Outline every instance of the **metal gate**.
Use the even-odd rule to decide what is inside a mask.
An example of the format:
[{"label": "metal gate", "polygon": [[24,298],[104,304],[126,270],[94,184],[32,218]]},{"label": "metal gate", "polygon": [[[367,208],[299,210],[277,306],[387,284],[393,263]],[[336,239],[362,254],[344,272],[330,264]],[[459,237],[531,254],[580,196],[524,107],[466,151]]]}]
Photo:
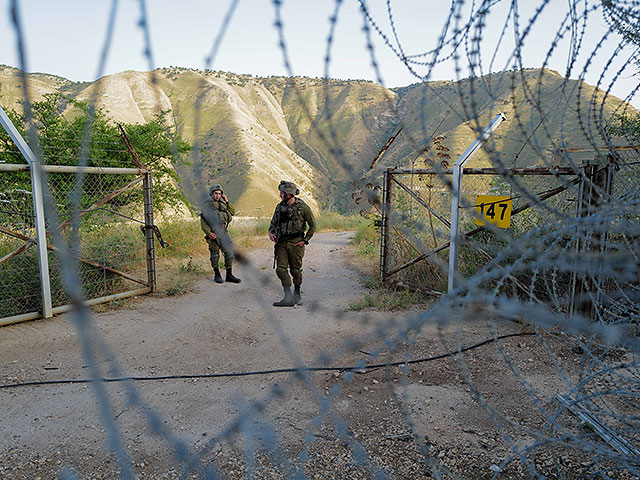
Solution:
[{"label": "metal gate", "polygon": [[[459,256],[459,268],[453,273],[463,278],[471,276],[492,262],[495,267],[495,256],[509,243],[536,229],[543,231],[547,226],[568,219],[574,220],[578,214],[585,176],[583,171],[568,167],[531,167],[502,169],[490,168],[464,168],[465,183],[460,195],[458,225],[460,243]],[[383,281],[400,283],[428,293],[441,294],[447,291],[449,255],[452,226],[452,169],[402,169],[390,168],[384,172],[383,202],[381,228],[380,276]],[[509,203],[511,222],[508,230],[480,221],[478,210],[484,206],[478,201],[479,195],[490,195]],[[509,276],[511,283],[497,288],[514,288],[529,297],[540,286],[531,284],[531,280]],[[572,279],[556,283],[567,289],[560,294],[570,304]]]},{"label": "metal gate", "polygon": [[[47,221],[45,269],[41,268],[37,250],[40,245],[36,238],[37,216],[34,212],[30,165],[0,164],[0,305],[0,324],[8,324],[63,312],[71,308],[61,277],[61,262],[77,261],[86,304],[96,304],[154,291],[156,283],[153,216],[152,173],[144,169],[59,166],[42,166],[50,201],[60,219],[59,225],[55,225],[67,248],[62,249],[52,241],[52,227]],[[71,199],[80,174],[84,176],[79,201],[81,210],[74,214]],[[49,301],[52,307],[50,314],[46,314],[43,307]]]}]

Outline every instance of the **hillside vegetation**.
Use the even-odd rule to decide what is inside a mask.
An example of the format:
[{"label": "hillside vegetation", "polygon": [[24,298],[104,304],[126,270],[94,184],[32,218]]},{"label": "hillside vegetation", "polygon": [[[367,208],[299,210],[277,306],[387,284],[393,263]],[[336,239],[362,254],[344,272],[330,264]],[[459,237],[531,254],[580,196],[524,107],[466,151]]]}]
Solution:
[{"label": "hillside vegetation", "polygon": [[[570,80],[549,69],[533,69],[501,73],[457,82],[441,81],[422,83],[391,90],[368,81],[273,77],[263,78],[229,73],[178,68],[162,68],[149,72],[128,71],[104,77],[95,83],[75,83],[57,76],[42,74],[28,74],[31,98],[38,101],[45,93],[57,92],[82,101],[95,100],[114,122],[146,123],[161,111],[183,138],[195,146],[189,165],[177,167],[185,194],[192,202],[197,198],[196,191],[216,182],[225,185],[225,191],[235,200],[239,216],[268,216],[278,200],[277,185],[281,179],[291,179],[299,185],[302,195],[313,207],[347,210],[356,206],[349,203],[352,181],[361,177],[389,137],[402,127],[402,131],[370,176],[389,166],[451,165],[498,112],[504,112],[508,119],[495,133],[491,147],[496,153],[480,152],[469,166],[556,164],[552,151],[559,147],[582,147],[604,143],[602,135],[612,113],[633,108],[580,80]],[[5,107],[18,108],[23,95],[18,69],[0,66],[0,103]],[[437,135],[440,155],[422,150]]]}]

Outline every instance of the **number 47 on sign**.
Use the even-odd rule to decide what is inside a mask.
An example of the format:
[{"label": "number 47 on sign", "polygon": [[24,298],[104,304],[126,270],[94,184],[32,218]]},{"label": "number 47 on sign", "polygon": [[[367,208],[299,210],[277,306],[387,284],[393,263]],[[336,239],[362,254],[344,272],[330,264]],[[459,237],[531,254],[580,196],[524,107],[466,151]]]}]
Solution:
[{"label": "number 47 on sign", "polygon": [[478,195],[475,206],[476,212],[475,225],[484,225],[490,223],[502,228],[509,228],[510,224],[512,207],[512,201],[511,197],[507,196]]}]

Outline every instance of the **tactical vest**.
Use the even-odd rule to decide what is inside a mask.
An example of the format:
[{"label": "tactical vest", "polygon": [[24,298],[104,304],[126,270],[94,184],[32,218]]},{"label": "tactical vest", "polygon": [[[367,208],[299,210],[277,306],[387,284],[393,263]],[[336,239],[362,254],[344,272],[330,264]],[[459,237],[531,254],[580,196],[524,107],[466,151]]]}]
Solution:
[{"label": "tactical vest", "polygon": [[296,199],[296,202],[291,206],[281,203],[277,205],[278,233],[277,232],[278,237],[292,237],[296,235],[303,235],[305,228],[305,221],[302,209],[305,204],[301,199]]},{"label": "tactical vest", "polygon": [[226,229],[231,221],[232,220],[232,216],[228,209],[226,202],[220,201],[210,200],[210,205],[213,210],[215,215],[217,215],[219,223]]}]

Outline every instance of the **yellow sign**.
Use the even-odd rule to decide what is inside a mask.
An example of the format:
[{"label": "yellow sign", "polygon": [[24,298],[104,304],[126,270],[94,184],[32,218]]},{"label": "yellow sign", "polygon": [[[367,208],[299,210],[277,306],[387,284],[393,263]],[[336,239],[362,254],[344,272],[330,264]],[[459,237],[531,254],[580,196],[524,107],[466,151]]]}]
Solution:
[{"label": "yellow sign", "polygon": [[476,212],[475,225],[485,225],[485,223],[490,223],[502,228],[509,228],[510,224],[512,208],[512,197],[506,196],[478,195],[476,202]]}]

